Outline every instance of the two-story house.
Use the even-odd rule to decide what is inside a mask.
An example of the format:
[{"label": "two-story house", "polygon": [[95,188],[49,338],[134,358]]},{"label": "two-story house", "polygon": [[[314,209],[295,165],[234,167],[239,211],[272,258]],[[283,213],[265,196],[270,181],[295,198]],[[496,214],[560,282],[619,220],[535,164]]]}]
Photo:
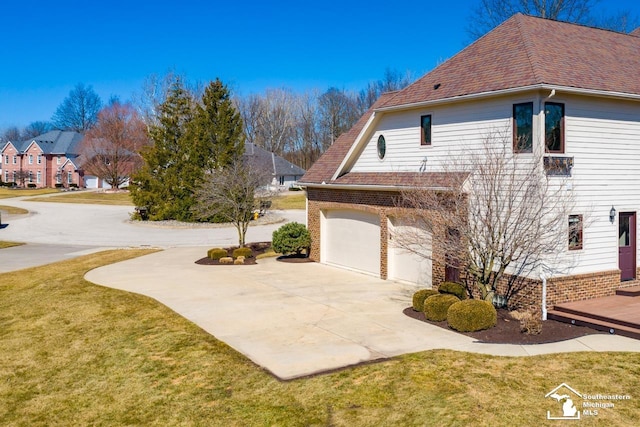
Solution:
[{"label": "two-story house", "polygon": [[83,172],[78,161],[79,153],[79,146],[83,136],[77,132],[55,130],[19,143],[9,142],[5,143],[0,152],[3,164],[2,173],[2,181],[8,183],[14,183],[19,186],[52,187],[74,187],[84,187]]},{"label": "two-story house", "polygon": [[[513,151],[524,158],[538,152],[565,168],[566,189],[575,197],[575,206],[566,223],[588,217],[578,234],[566,235],[559,257],[571,261],[551,277],[530,277],[535,282],[548,281],[547,305],[609,295],[638,277],[637,216],[640,206],[640,50],[640,30],[626,34],[517,14],[403,90],[384,94],[348,133],[343,134],[300,180],[307,191],[307,224],[313,239],[310,257],[317,261],[371,274],[384,279],[409,281],[423,286],[436,285],[449,277],[442,259],[443,234],[430,236],[434,257],[420,260],[394,249],[391,230],[402,223],[393,210],[400,193],[420,181],[426,187],[446,190],[447,178],[442,165],[453,156],[462,157],[498,131],[513,137]],[[535,288],[531,299],[540,301],[541,286]],[[519,145],[518,138],[529,132],[527,145]]]}]

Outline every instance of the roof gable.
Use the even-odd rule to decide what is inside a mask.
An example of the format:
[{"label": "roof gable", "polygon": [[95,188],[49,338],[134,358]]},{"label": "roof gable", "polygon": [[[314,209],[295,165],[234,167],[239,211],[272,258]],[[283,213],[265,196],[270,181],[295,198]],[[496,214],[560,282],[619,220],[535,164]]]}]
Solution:
[{"label": "roof gable", "polygon": [[517,14],[429,73],[388,100],[381,108],[413,104],[536,85],[553,85],[583,89],[640,95],[640,79],[632,78],[640,69],[640,38],[628,34]]},{"label": "roof gable", "polygon": [[245,158],[254,164],[258,165],[268,171],[277,176],[299,176],[304,175],[305,171],[301,168],[291,163],[285,159],[255,144],[246,142],[244,154]]},{"label": "roof gable", "polygon": [[83,138],[82,134],[72,131],[66,131],[54,130],[22,142],[19,150],[23,152],[27,150],[32,143],[37,143],[45,154],[77,154],[79,149],[79,145]]}]

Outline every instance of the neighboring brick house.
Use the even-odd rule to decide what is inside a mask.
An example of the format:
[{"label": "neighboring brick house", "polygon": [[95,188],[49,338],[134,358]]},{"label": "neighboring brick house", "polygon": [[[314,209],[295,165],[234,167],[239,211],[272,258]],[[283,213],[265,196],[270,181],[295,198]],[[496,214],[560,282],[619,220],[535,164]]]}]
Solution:
[{"label": "neighboring brick house", "polygon": [[66,187],[75,186],[84,188],[83,172],[78,161],[80,143],[82,139],[82,134],[76,132],[55,130],[19,143],[7,142],[2,148],[0,152],[2,159],[2,181],[22,186],[49,187],[61,186]]},{"label": "neighboring brick house", "polygon": [[[307,190],[307,223],[313,239],[310,256],[314,260],[371,274],[384,279],[401,280],[425,286],[436,285],[456,273],[445,269],[442,231],[430,236],[432,255],[428,260],[394,249],[391,240],[393,227],[406,227],[395,208],[400,192],[420,182],[423,188],[446,190],[449,181],[443,166],[452,155],[464,158],[469,149],[478,149],[497,128],[516,140],[519,132],[528,131],[531,144],[523,150],[514,144],[514,155],[532,158],[532,153],[544,154],[548,160],[565,162],[569,166],[567,191],[572,191],[576,200],[575,212],[566,219],[570,222],[588,212],[591,220],[583,224],[578,245],[567,236],[560,258],[570,260],[567,271],[548,278],[547,305],[610,295],[618,288],[632,283],[638,276],[637,214],[640,209],[640,42],[640,30],[626,34],[517,14],[403,90],[384,94],[348,133],[343,134],[299,181]],[[533,286],[531,301],[541,301],[541,276],[528,277]],[[550,145],[549,134],[554,136],[555,145]]]}]

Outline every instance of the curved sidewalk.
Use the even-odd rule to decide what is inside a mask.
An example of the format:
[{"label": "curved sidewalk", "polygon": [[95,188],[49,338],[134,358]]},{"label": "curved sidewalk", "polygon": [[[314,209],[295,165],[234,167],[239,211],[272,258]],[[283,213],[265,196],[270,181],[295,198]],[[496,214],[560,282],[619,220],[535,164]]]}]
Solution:
[{"label": "curved sidewalk", "polygon": [[173,248],[161,252],[99,268],[88,273],[85,278],[94,283],[152,297],[226,343],[281,379],[291,379],[365,362],[425,350],[446,349],[504,356],[525,356],[564,352],[591,351],[627,351],[640,352],[640,341],[620,336],[598,334],[562,342],[536,345],[509,345],[480,343],[469,337],[412,319],[403,314],[402,310],[410,305],[413,287],[315,263],[293,264],[278,262],[274,259],[264,259],[251,266],[202,266],[193,263],[204,255],[202,248]]}]

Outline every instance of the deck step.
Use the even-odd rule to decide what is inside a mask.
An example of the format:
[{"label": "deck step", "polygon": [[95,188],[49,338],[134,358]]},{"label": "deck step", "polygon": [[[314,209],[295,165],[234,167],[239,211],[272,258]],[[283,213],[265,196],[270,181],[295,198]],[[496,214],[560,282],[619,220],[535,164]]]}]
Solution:
[{"label": "deck step", "polygon": [[626,288],[620,288],[616,290],[616,295],[632,297],[636,297],[640,296],[640,285],[636,285],[638,286],[624,287]]},{"label": "deck step", "polygon": [[629,337],[636,339],[640,339],[640,327],[631,327],[595,318],[577,314],[555,310],[548,311],[548,319],[581,326],[586,326],[598,330]]},{"label": "deck step", "polygon": [[571,316],[575,316],[590,319],[596,321],[604,322],[608,324],[614,325],[617,327],[625,327],[639,329],[640,327],[637,323],[610,317],[604,314],[598,314],[587,311],[589,309],[569,307],[563,304],[554,306],[553,312]]}]

